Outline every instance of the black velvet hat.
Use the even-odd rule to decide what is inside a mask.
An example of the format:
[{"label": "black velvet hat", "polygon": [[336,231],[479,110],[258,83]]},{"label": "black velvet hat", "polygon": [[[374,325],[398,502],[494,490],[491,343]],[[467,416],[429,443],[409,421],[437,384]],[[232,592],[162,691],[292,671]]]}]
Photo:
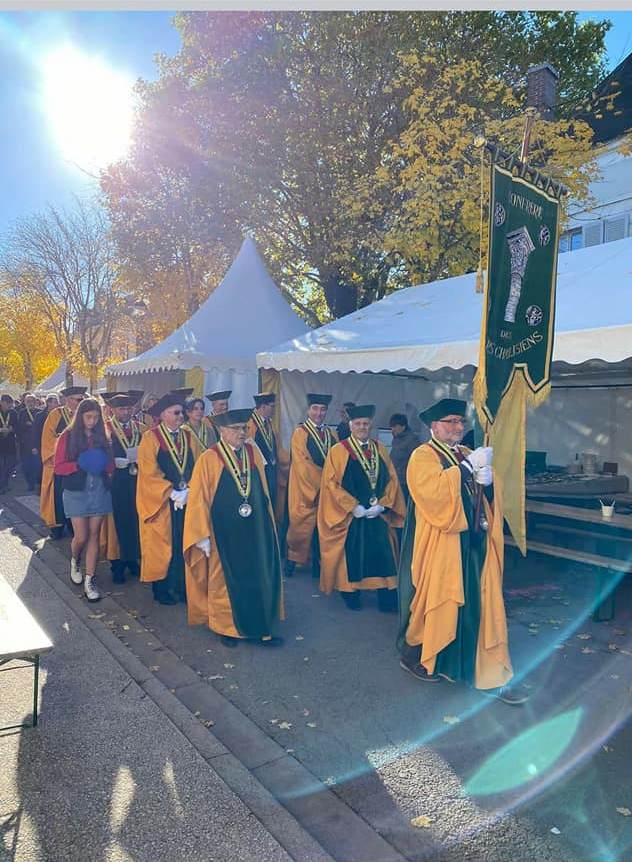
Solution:
[{"label": "black velvet hat", "polygon": [[127,395],[134,400],[134,403],[139,402],[143,398],[144,394],[144,390],[127,390]]},{"label": "black velvet hat", "polygon": [[330,395],[311,393],[307,393],[306,398],[309,406],[316,404],[321,405],[328,406],[332,400],[332,396]]},{"label": "black velvet hat", "polygon": [[184,405],[186,398],[182,395],[176,392],[172,392],[163,396],[151,407],[146,411],[151,415],[157,417],[165,410],[175,405]]},{"label": "black velvet hat", "polygon": [[125,393],[120,393],[116,391],[101,391],[95,394],[102,399],[106,404],[109,404],[110,400],[120,394],[124,394]]},{"label": "black velvet hat", "polygon": [[206,395],[206,397],[210,402],[221,400],[225,400],[229,399],[232,393],[232,390],[226,390],[222,391],[217,391]]},{"label": "black velvet hat", "polygon": [[189,396],[190,397],[194,390],[194,387],[181,387],[179,388],[175,388],[170,391],[170,394],[176,395],[186,400]]},{"label": "black velvet hat", "polygon": [[131,407],[139,400],[123,392],[120,393],[115,393],[106,400],[107,405],[112,408],[125,407]]},{"label": "black velvet hat", "polygon": [[71,386],[61,390],[61,395],[65,397],[72,397],[77,398],[86,396],[87,392],[87,386]]},{"label": "black velvet hat", "polygon": [[352,407],[346,408],[349,420],[364,418],[372,419],[375,414],[375,405],[358,405]]},{"label": "black velvet hat", "polygon": [[432,422],[440,420],[447,416],[454,415],[464,417],[467,405],[465,401],[456,399],[444,398],[425,410],[419,413],[419,419],[429,427]]},{"label": "black velvet hat", "polygon": [[233,409],[217,415],[213,417],[214,423],[219,426],[226,426],[247,423],[252,414],[252,408],[241,408],[239,409]]},{"label": "black velvet hat", "polygon": [[276,394],[269,392],[262,392],[253,396],[256,406],[259,406],[263,404],[270,404],[275,403],[276,399]]}]

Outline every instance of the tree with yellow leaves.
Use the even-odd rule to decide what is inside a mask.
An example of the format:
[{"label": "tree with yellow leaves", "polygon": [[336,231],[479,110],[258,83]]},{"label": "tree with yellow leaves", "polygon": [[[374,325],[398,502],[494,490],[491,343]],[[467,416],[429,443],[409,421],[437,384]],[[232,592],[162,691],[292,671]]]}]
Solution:
[{"label": "tree with yellow leaves", "polygon": [[16,293],[5,283],[0,283],[0,316],[3,322],[2,340],[0,338],[0,367],[3,378],[21,385],[28,390],[52,373],[59,363],[55,340],[46,316],[38,302],[31,296]]}]

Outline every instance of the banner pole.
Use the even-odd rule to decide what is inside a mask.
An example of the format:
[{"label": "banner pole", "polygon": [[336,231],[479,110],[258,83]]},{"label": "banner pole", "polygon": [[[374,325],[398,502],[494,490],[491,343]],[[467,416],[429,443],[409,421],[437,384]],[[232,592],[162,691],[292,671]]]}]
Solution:
[{"label": "banner pole", "polygon": [[[480,523],[480,518],[482,505],[483,487],[480,483],[477,486],[477,492],[475,516],[474,532],[479,532],[481,528]],[[482,445],[487,448],[489,439],[489,424],[486,420]]]}]

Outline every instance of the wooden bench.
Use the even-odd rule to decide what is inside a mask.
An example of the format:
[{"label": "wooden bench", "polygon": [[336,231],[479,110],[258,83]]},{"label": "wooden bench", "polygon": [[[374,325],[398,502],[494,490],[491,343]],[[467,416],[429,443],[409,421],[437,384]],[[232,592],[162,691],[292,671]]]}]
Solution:
[{"label": "wooden bench", "polygon": [[[526,546],[528,551],[540,553],[562,559],[582,563],[595,568],[596,572],[595,609],[593,616],[594,621],[608,621],[613,619],[615,615],[615,601],[616,587],[621,577],[616,578],[614,582],[605,575],[609,572],[618,572],[622,575],[631,572],[632,566],[630,562],[570,548],[532,540],[527,540]],[[505,535],[505,546],[518,547],[512,536]]]},{"label": "wooden bench", "polygon": [[[38,721],[39,671],[40,654],[51,651],[53,644],[9,584],[0,575],[0,670],[4,671],[22,669],[26,666],[34,668],[34,675],[32,722],[4,726],[0,730],[37,726]],[[17,666],[13,662],[20,662]]]}]

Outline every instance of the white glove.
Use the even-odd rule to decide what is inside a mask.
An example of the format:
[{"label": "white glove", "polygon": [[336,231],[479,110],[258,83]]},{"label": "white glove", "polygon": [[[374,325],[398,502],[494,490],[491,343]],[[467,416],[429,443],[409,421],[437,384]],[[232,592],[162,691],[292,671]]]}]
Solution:
[{"label": "white glove", "polygon": [[493,480],[492,473],[492,468],[487,465],[481,467],[474,472],[474,481],[479,484],[485,486],[491,485]]},{"label": "white glove", "polygon": [[477,471],[480,467],[490,466],[492,461],[493,447],[479,447],[470,453],[465,460],[472,467],[473,471]]},{"label": "white glove", "polygon": [[199,549],[203,551],[207,558],[210,557],[211,547],[210,537],[206,537],[195,543]]},{"label": "white glove", "polygon": [[115,460],[115,464],[116,468],[120,469],[127,468],[129,463],[128,459],[126,458],[117,457],[113,460]]},{"label": "white glove", "polygon": [[385,511],[385,507],[381,505],[377,504],[367,509],[365,517],[370,519],[376,517]]},{"label": "white glove", "polygon": [[352,512],[354,518],[361,518],[366,516],[367,510],[363,505],[359,504],[355,506]]},{"label": "white glove", "polygon": [[188,494],[188,489],[184,489],[182,490],[176,490],[172,491],[170,495],[170,499],[173,500],[175,509],[183,509],[187,502]]}]

